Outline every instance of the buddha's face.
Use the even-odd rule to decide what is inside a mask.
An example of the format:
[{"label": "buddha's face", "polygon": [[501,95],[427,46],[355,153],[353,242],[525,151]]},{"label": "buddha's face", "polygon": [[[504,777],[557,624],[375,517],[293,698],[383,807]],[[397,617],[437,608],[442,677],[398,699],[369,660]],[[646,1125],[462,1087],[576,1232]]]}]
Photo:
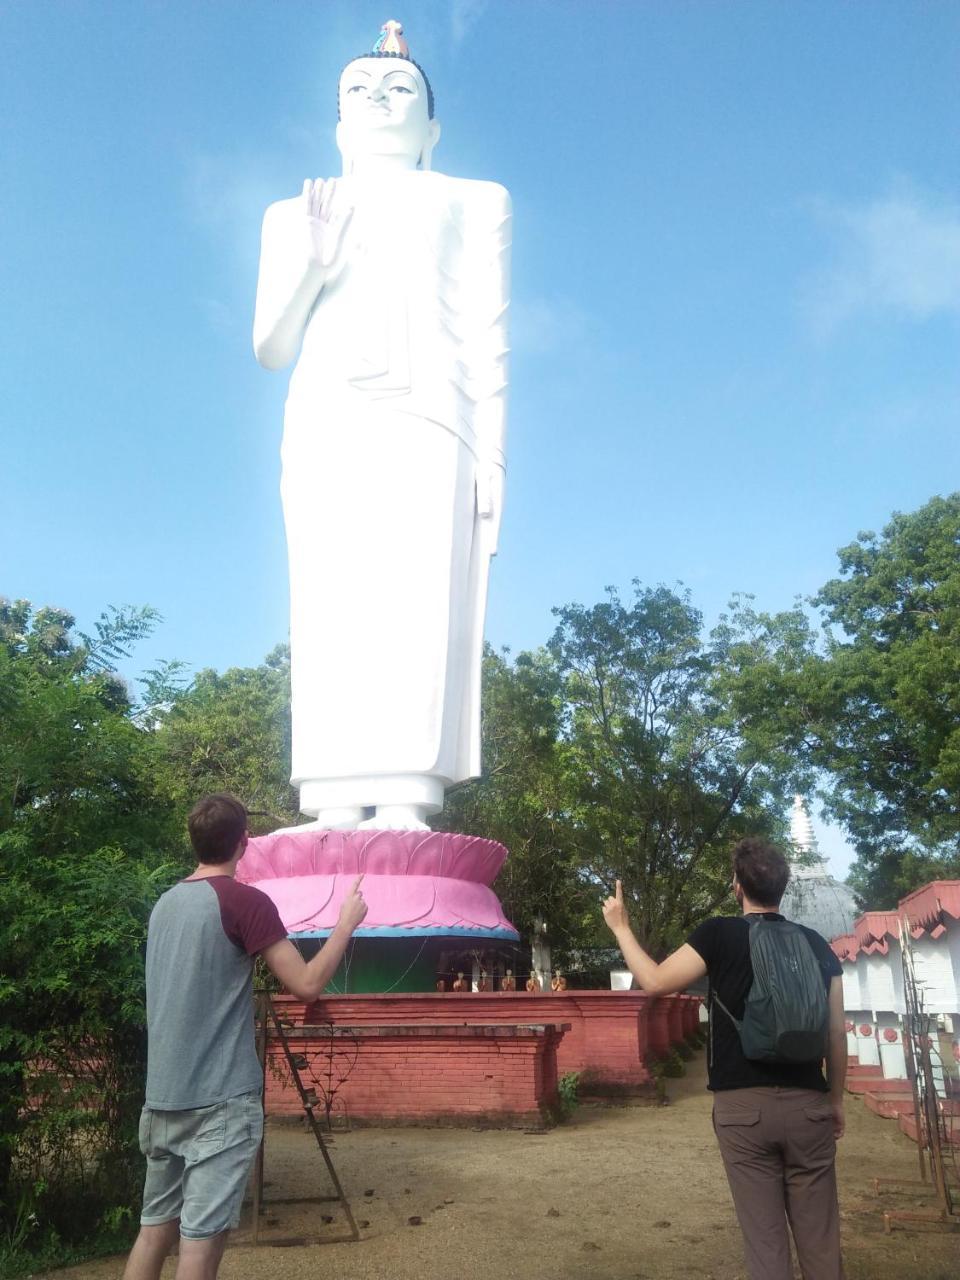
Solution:
[{"label": "buddha's face", "polygon": [[339,90],[340,121],[337,132],[338,144],[343,155],[407,155],[415,161],[435,142],[439,127],[430,119],[426,84],[417,68],[407,60],[390,58],[360,58],[348,64],[341,76]]}]

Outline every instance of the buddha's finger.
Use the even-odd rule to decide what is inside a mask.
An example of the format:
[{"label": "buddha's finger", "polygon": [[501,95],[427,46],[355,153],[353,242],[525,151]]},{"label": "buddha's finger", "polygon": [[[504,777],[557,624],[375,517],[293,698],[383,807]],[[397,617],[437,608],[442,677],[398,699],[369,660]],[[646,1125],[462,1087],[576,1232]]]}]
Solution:
[{"label": "buddha's finger", "polygon": [[322,220],[329,220],[331,211],[331,207],[334,203],[337,183],[335,179],[330,179],[325,183],[320,203],[319,215]]}]

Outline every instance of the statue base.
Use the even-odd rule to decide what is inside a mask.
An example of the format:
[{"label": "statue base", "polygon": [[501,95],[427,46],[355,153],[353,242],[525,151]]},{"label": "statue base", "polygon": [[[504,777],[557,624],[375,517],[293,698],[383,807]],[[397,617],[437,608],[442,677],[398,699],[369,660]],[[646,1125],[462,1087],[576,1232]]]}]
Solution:
[{"label": "statue base", "polygon": [[291,939],[324,938],[335,928],[343,899],[358,875],[364,875],[362,890],[369,914],[354,935],[358,938],[449,938],[518,942],[519,934],[507,919],[491,886],[508,853],[498,842],[457,833],[389,830],[321,830],[310,824],[302,830],[295,828],[251,839],[237,870],[237,880],[260,888],[274,902]]},{"label": "statue base", "polygon": [[[365,808],[397,807],[412,808],[422,811],[424,816],[440,812],[444,802],[444,779],[424,774],[357,776],[335,779],[292,778],[293,785],[299,786],[301,811],[305,814],[322,820],[327,812],[362,814]],[[339,818],[331,820],[330,828],[338,829],[347,824]],[[355,821],[349,824],[354,827],[359,824]]]}]

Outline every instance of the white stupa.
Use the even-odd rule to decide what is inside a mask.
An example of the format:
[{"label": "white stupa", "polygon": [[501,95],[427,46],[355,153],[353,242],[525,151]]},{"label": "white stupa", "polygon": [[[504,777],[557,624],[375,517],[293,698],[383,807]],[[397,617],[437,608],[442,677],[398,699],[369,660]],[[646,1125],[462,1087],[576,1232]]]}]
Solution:
[{"label": "white stupa", "polygon": [[791,817],[790,840],[795,856],[791,858],[791,878],[781,904],[781,911],[787,918],[814,929],[827,939],[852,932],[854,919],[860,914],[852,889],[832,877],[820,853],[805,800],[799,795],[795,795]]}]

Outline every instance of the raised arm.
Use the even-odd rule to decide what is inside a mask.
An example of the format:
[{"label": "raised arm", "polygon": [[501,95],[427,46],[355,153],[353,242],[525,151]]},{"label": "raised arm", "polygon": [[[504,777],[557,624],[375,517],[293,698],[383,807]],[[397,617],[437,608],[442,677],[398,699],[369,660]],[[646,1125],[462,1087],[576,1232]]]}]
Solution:
[{"label": "raised arm", "polygon": [[323,992],[336,971],[351,936],[366,915],[368,909],[359,890],[363,876],[359,876],[342,904],[337,925],[320,950],[309,962],[305,962],[297,949],[289,939],[283,939],[266,948],[262,953],[262,957],[270,970],[290,993],[299,999],[310,1002],[318,998]]},{"label": "raised arm", "polygon": [[298,353],[307,320],[325,284],[329,283],[342,267],[343,235],[352,211],[345,203],[335,180],[305,182],[300,198],[275,203],[267,209],[263,222],[253,339],[256,358],[265,367],[274,371],[291,363]]},{"label": "raised arm", "polygon": [[685,989],[706,975],[706,963],[696,950],[688,944],[684,944],[659,964],[643,950],[633,933],[624,901],[621,881],[617,879],[615,895],[606,899],[603,908],[605,922],[614,934],[628,967],[641,989],[649,995],[668,995]]}]

